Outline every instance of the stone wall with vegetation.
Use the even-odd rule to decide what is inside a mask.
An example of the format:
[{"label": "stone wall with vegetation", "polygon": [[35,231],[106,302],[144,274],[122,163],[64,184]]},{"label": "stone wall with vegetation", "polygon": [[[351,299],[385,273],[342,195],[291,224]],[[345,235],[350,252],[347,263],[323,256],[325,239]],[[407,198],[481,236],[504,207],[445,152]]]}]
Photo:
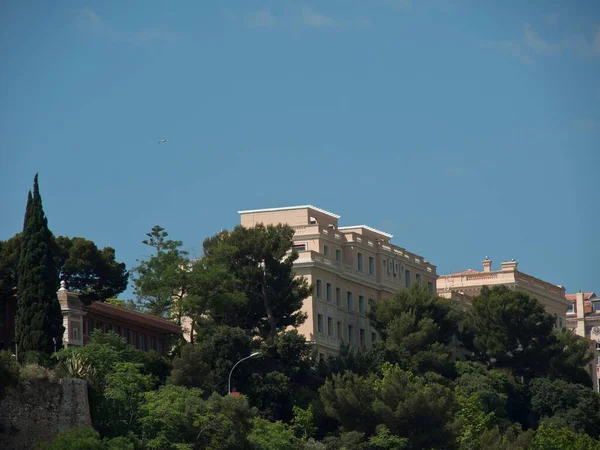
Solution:
[{"label": "stone wall with vegetation", "polygon": [[0,400],[0,448],[19,450],[28,450],[34,448],[36,443],[50,440],[60,432],[69,430],[80,425],[91,425],[87,388],[86,382],[79,379],[65,378],[57,382],[48,380],[27,380],[7,389]]}]

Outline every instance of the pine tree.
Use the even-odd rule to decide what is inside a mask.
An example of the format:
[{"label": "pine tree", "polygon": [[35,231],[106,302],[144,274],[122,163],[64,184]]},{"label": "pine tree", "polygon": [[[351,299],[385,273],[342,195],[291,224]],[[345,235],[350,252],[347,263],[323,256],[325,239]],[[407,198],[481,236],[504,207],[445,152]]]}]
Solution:
[{"label": "pine tree", "polygon": [[18,268],[18,288],[17,292],[18,300],[15,329],[17,346],[20,352],[33,351],[48,353],[53,352],[55,338],[57,350],[62,344],[62,336],[64,331],[61,308],[56,294],[58,287],[58,274],[55,264],[52,249],[53,236],[48,228],[47,219],[44,213],[38,183],[38,175],[35,174],[33,194],[29,191],[22,235],[21,252]]}]

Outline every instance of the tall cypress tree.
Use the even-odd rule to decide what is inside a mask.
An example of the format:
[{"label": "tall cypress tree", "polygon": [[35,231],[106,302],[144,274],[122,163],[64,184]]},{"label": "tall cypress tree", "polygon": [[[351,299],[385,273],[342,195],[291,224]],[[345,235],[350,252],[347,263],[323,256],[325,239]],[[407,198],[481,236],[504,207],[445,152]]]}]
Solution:
[{"label": "tall cypress tree", "polygon": [[48,227],[47,219],[44,213],[38,183],[38,175],[35,174],[33,194],[29,190],[23,230],[21,252],[18,268],[18,302],[15,327],[16,341],[20,352],[35,351],[49,353],[53,352],[55,338],[57,350],[62,344],[62,337],[64,330],[61,310],[57,295],[59,280],[52,250],[52,234]]}]

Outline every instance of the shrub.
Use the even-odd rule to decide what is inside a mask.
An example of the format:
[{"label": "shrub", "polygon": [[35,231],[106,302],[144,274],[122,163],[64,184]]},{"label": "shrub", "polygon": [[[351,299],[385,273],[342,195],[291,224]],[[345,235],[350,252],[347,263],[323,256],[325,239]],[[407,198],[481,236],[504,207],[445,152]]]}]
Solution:
[{"label": "shrub", "polygon": [[2,393],[3,389],[8,386],[17,384],[19,380],[20,370],[18,363],[15,357],[8,351],[0,351],[0,393]]},{"label": "shrub", "polygon": [[21,368],[20,375],[21,379],[26,380],[41,380],[56,381],[57,377],[55,373],[51,370],[45,367],[41,366],[37,364],[27,364]]},{"label": "shrub", "polygon": [[51,367],[52,361],[49,355],[45,353],[36,351],[29,351],[20,355],[19,359],[21,363],[26,365],[29,364],[34,364],[46,367]]}]

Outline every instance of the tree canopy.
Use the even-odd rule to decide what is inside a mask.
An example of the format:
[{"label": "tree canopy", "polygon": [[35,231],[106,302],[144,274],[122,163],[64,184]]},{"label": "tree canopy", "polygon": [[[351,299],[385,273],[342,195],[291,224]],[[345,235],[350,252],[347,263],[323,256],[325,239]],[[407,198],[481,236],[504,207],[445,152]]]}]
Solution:
[{"label": "tree canopy", "polygon": [[17,311],[15,321],[15,338],[21,352],[35,351],[50,354],[54,348],[62,347],[62,336],[64,331],[62,313],[56,293],[58,289],[58,272],[55,265],[52,250],[52,234],[48,227],[48,222],[43,209],[41,196],[39,191],[38,174],[34,177],[33,196],[30,190],[28,194],[18,265],[18,296]]}]

